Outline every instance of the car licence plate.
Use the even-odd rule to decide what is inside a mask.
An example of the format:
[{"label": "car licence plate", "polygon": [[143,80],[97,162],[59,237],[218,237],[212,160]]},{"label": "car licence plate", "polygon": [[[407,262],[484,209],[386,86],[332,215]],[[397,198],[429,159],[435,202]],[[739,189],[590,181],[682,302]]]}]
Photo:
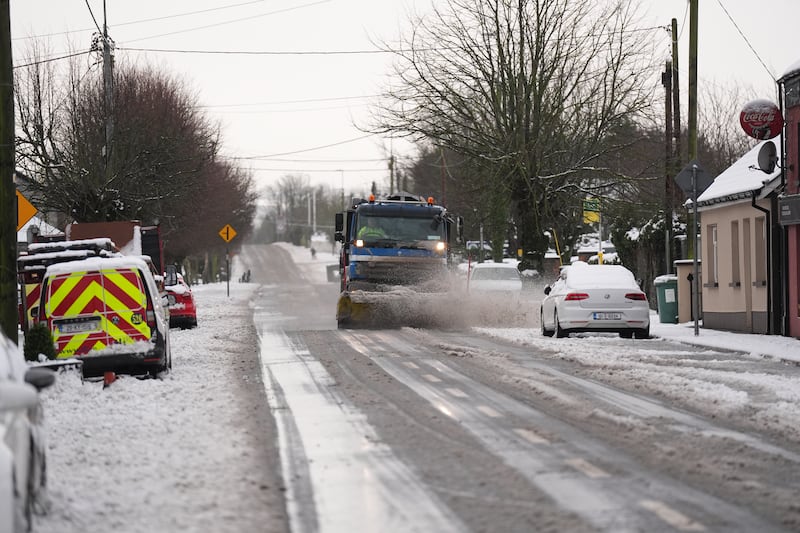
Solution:
[{"label": "car licence plate", "polygon": [[621,320],[621,313],[603,312],[593,312],[593,320]]}]

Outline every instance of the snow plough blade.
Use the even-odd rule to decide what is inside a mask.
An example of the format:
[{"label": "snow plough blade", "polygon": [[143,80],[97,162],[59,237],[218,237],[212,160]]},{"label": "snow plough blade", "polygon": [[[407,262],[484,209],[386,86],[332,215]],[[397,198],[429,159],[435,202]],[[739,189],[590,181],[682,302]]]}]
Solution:
[{"label": "snow plough blade", "polygon": [[398,288],[393,290],[382,292],[374,292],[357,290],[342,292],[337,303],[337,322],[339,328],[385,328],[408,327],[431,327],[442,326],[446,321],[446,313],[441,313],[441,306],[433,303],[442,304],[446,299],[439,294],[429,293],[421,293],[405,288]]}]

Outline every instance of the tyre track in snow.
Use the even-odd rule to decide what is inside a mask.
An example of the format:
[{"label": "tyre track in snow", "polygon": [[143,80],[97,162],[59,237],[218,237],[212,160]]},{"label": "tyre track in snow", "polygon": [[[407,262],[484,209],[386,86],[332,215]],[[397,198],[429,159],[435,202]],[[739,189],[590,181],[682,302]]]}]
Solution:
[{"label": "tyre track in snow", "polygon": [[[550,496],[556,504],[580,516],[595,529],[605,531],[657,531],[668,527],[683,531],[725,530],[730,531],[776,531],[780,529],[747,511],[657,472],[652,472],[624,453],[580,430],[476,381],[459,372],[456,365],[449,360],[431,356],[430,350],[419,348],[427,343],[409,341],[406,335],[388,332],[380,334],[343,334],[354,348],[430,403],[431,407],[455,420],[477,438],[482,446],[527,477],[531,483]],[[638,403],[637,410],[642,413],[642,399],[622,400],[623,394],[614,393],[616,403]]]}]

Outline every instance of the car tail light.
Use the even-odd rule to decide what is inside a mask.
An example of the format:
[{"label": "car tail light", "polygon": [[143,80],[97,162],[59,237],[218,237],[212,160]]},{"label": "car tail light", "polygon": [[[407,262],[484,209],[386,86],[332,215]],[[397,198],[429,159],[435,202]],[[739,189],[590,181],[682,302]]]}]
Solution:
[{"label": "car tail light", "polygon": [[638,301],[646,301],[647,299],[645,294],[643,293],[628,293],[625,295],[626,299]]},{"label": "car tail light", "polygon": [[565,301],[577,301],[584,300],[589,298],[589,295],[586,293],[568,293],[565,297]]}]

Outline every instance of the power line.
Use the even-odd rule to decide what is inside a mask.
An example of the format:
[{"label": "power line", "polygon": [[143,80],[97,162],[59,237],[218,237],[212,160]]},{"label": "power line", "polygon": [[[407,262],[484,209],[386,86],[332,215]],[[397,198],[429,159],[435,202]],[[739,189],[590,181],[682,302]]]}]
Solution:
[{"label": "power line", "polygon": [[268,168],[256,167],[254,168],[247,168],[244,170],[271,172],[291,172],[314,173],[329,173],[333,174],[341,172],[371,172],[375,173],[387,171],[385,167],[357,169],[342,169],[338,168],[334,169],[310,169],[288,168]]},{"label": "power line", "polygon": [[[259,158],[259,161],[279,162],[302,163],[354,163],[377,162],[385,162],[386,158],[355,159],[296,159],[274,158]],[[237,159],[234,157],[222,156],[221,159]]]},{"label": "power line", "polygon": [[156,38],[184,33],[226,25],[244,21],[252,20],[266,16],[292,11],[321,4],[330,2],[332,0],[318,0],[318,1],[282,9],[260,14],[216,23],[208,25],[181,30],[160,34],[129,40],[126,42],[134,42]]},{"label": "power line", "polygon": [[[273,109],[251,110],[247,110],[213,111],[219,115],[244,114],[252,115],[254,114],[277,113],[291,113],[314,112],[327,111],[331,110],[352,109],[355,105],[343,105],[339,106],[333,106],[309,108],[283,109]],[[365,106],[370,105],[367,103],[362,103],[355,106]]]},{"label": "power line", "polygon": [[[114,24],[114,27],[119,27],[157,21],[170,19],[216,11],[239,7],[252,4],[265,2],[267,0],[252,0],[252,1],[234,4],[189,12],[137,20]],[[66,35],[72,33],[76,33],[88,31],[92,31],[94,28],[84,28],[82,29],[69,31],[35,35],[31,36],[14,38],[13,40],[30,39],[60,35]]]},{"label": "power line", "polygon": [[381,95],[376,94],[374,95],[352,96],[321,98],[295,100],[264,102],[234,104],[218,104],[200,105],[196,107],[201,108],[232,107],[240,107],[266,105],[281,105],[301,103],[327,102],[331,101],[352,100],[356,99],[373,98]]},{"label": "power line", "polygon": [[89,0],[85,0],[86,4],[92,19],[99,33],[103,33],[99,26],[90,4],[89,5]]},{"label": "power line", "polygon": [[763,61],[750,42],[727,10],[722,3],[721,0],[717,0],[718,3],[723,11],[729,19],[744,41],[753,53],[759,62],[765,69],[774,83],[777,81],[772,73]]},{"label": "power line", "polygon": [[345,144],[364,139],[375,135],[377,134],[371,133],[362,136],[334,143],[310,148],[287,152],[264,155],[256,156],[232,157],[229,159],[234,160],[257,160],[288,155],[313,151]]},{"label": "power line", "polygon": [[42,64],[65,59],[91,53],[93,52],[91,50],[87,50],[66,55],[39,60],[24,64],[19,65],[15,65],[13,68],[15,69]]},{"label": "power line", "polygon": [[[180,49],[147,48],[129,47],[122,47],[116,47],[119,50],[142,52],[169,53],[192,54],[227,55],[263,55],[267,56],[308,55],[355,55],[396,53],[400,50],[385,50],[381,49],[365,50],[327,50],[305,51],[259,51],[237,50],[214,50]],[[152,37],[158,37],[171,34],[164,34]],[[426,49],[421,51],[429,51],[432,49]],[[144,38],[135,40],[143,40]]]}]

